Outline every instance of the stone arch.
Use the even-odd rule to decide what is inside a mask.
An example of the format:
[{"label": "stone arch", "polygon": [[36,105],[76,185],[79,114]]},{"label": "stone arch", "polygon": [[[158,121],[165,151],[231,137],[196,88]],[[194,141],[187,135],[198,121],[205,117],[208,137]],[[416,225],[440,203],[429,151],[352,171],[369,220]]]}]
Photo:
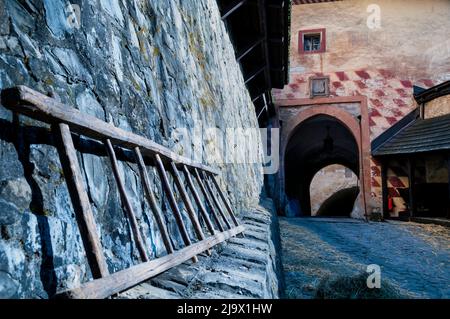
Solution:
[{"label": "stone arch", "polygon": [[367,203],[370,197],[370,161],[369,157],[370,151],[370,143],[368,123],[367,104],[365,97],[359,97],[355,98],[350,98],[350,102],[359,102],[361,109],[361,115],[360,119],[343,109],[332,104],[328,98],[324,103],[320,104],[320,101],[316,101],[314,106],[314,101],[310,102],[312,106],[306,109],[301,111],[287,122],[282,128],[280,143],[280,161],[281,165],[280,178],[280,182],[281,193],[285,195],[285,160],[287,147],[291,139],[302,124],[311,119],[320,115],[332,117],[346,128],[351,133],[355,140],[358,148],[358,176],[360,177],[361,193],[359,198],[364,215],[367,215]]},{"label": "stone arch", "polygon": [[[312,179],[308,181],[309,187],[311,205],[311,216],[342,216],[349,217],[354,207],[355,201],[359,192],[360,187],[359,182],[358,170],[354,170],[343,163],[334,163],[336,164],[327,165],[315,173]],[[326,206],[332,209],[325,209]],[[345,191],[350,189],[351,192]]]}]

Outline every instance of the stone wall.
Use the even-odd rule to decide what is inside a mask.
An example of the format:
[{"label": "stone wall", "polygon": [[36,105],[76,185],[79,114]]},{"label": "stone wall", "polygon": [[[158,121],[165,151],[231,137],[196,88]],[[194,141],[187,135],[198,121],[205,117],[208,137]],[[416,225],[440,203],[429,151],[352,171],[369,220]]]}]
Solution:
[{"label": "stone wall", "polygon": [[[222,132],[227,128],[258,127],[257,120],[229,39],[215,1],[175,0],[171,1],[118,0],[74,1],[74,6],[63,0],[0,1],[0,89],[18,85],[26,85],[40,92],[52,95],[68,105],[122,128],[142,135],[187,156],[193,155],[178,143],[181,137],[173,135],[178,127],[200,132],[199,154],[201,161],[222,170],[222,185],[229,192],[237,213],[257,203],[262,187],[262,171],[260,165],[216,164],[210,152],[218,142],[204,134],[206,128],[215,128]],[[17,116],[0,105],[0,297],[46,298],[63,289],[71,288],[89,279],[90,275],[57,152],[47,126],[23,116]],[[78,154],[110,272],[117,271],[137,262],[138,257],[121,205],[109,162],[105,155],[87,151]],[[151,258],[166,254],[151,212],[144,200],[136,165],[128,162],[121,162],[120,167]],[[161,203],[175,247],[181,246],[180,236],[155,172],[150,171],[157,198]],[[247,144],[257,146],[259,141],[256,137]],[[239,149],[241,153],[255,151]],[[193,239],[192,227],[188,227]]]},{"label": "stone wall", "polygon": [[450,95],[446,95],[432,100],[426,103],[424,109],[424,118],[427,119],[436,117],[444,115],[450,114]]}]

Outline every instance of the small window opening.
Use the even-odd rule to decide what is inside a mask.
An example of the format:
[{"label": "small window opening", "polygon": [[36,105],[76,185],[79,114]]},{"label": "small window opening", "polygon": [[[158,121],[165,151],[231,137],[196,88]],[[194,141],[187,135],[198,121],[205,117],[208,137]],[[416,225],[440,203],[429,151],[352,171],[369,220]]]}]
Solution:
[{"label": "small window opening", "polygon": [[319,33],[317,34],[305,34],[303,44],[304,42],[304,51],[307,52],[311,52],[320,51],[321,49],[321,34]]}]

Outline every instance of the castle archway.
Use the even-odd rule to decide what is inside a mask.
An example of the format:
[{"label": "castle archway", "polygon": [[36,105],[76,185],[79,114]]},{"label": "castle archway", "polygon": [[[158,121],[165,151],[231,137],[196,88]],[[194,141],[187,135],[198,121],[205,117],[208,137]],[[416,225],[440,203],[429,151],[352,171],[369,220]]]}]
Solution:
[{"label": "castle archway", "polygon": [[364,148],[362,140],[368,143],[367,138],[361,131],[360,121],[355,116],[336,106],[330,105],[320,105],[306,109],[290,120],[283,129],[282,140],[282,184],[289,204],[291,215],[302,216],[311,216],[311,210],[310,185],[313,178],[317,172],[328,165],[339,164],[348,168],[358,176],[358,191],[360,188],[359,201],[360,209],[364,214],[366,210],[366,193],[364,189],[364,185],[370,177],[367,173],[367,160],[362,156]]}]

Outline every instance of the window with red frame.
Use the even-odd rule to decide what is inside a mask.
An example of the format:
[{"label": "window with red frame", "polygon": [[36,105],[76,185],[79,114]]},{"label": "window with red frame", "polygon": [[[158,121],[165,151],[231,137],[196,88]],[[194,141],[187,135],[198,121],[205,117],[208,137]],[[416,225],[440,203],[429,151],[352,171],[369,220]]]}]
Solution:
[{"label": "window with red frame", "polygon": [[326,29],[314,29],[310,30],[303,30],[299,31],[299,53],[304,54],[321,53],[326,51]]}]

